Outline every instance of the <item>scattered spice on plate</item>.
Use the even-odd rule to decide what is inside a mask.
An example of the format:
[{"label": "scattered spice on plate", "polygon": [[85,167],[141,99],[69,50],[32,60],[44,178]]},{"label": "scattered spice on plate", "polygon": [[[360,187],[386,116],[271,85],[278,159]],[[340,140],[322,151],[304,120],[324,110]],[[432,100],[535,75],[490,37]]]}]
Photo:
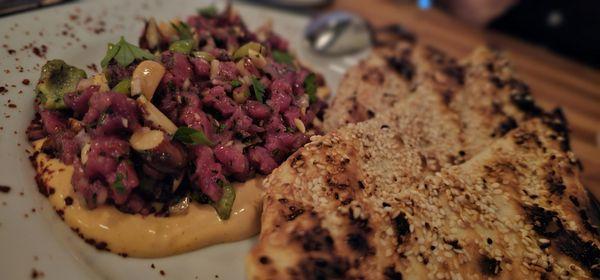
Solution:
[{"label": "scattered spice on plate", "polygon": [[44,277],[44,272],[37,270],[34,268],[32,268],[31,277],[31,279],[36,279]]},{"label": "scattered spice on plate", "polygon": [[47,54],[47,49],[48,49],[46,45],[42,45],[39,47],[33,47],[32,50],[35,55],[41,58],[45,58],[46,52]]},{"label": "scattered spice on plate", "polygon": [[9,193],[11,189],[11,187],[3,185],[0,185],[0,192],[5,193]]}]

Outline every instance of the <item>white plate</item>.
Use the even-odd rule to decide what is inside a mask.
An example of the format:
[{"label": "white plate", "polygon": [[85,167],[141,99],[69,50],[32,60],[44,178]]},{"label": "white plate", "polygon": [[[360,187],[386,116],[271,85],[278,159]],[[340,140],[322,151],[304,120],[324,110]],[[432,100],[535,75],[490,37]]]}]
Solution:
[{"label": "white plate", "polygon": [[[44,275],[45,279],[243,279],[243,261],[247,252],[255,242],[255,238],[235,243],[219,245],[172,257],[157,259],[124,258],[110,253],[101,252],[86,244],[59,219],[43,196],[38,193],[34,178],[34,172],[28,160],[25,150],[28,146],[24,130],[33,116],[33,90],[39,74],[39,67],[45,63],[45,59],[35,55],[32,48],[21,49],[30,43],[35,47],[48,46],[46,58],[60,58],[91,73],[86,66],[94,63],[98,65],[105,52],[107,43],[116,41],[122,34],[131,42],[136,42],[143,25],[141,18],[153,16],[160,20],[166,20],[176,16],[183,18],[194,13],[196,8],[209,4],[209,1],[187,0],[165,1],[86,1],[0,18],[0,86],[9,90],[0,96],[0,184],[12,187],[10,193],[0,193],[0,279],[31,279],[34,270]],[[272,10],[240,4],[235,4],[249,26],[254,29],[269,19],[273,20],[275,30],[289,40],[291,46],[305,63],[324,75],[329,85],[335,88],[344,70],[357,61],[358,56],[342,58],[327,59],[311,54],[302,38],[302,29],[308,23],[308,18]],[[30,79],[30,85],[22,84],[24,79]],[[165,272],[165,276],[160,276],[160,270]],[[15,50],[15,54],[9,54],[9,50]]]}]

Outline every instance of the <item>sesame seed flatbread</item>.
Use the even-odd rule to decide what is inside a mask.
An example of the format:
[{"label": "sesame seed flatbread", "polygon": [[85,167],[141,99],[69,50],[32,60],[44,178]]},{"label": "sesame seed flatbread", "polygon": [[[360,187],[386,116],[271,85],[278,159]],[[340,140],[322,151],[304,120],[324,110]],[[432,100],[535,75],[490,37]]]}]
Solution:
[{"label": "sesame seed flatbread", "polygon": [[596,213],[589,210],[589,200],[578,180],[578,164],[570,150],[565,120],[560,111],[545,113],[533,103],[526,85],[514,78],[506,60],[489,50],[479,49],[454,70],[432,73],[408,95],[388,110],[363,123],[349,125],[315,140],[296,153],[267,179],[260,242],[248,258],[249,279],[388,279],[417,278],[480,278],[497,275],[503,278],[558,276],[562,275],[597,276],[599,259],[596,230],[587,219]]},{"label": "sesame seed flatbread", "polygon": [[331,131],[348,123],[355,123],[369,119],[380,113],[385,111],[414,92],[420,84],[428,84],[432,85],[441,82],[441,86],[448,88],[452,82],[461,83],[462,69],[454,58],[449,57],[442,52],[432,47],[418,44],[411,40],[400,40],[395,43],[376,47],[370,56],[349,69],[343,77],[336,94],[332,100],[331,105],[325,113],[324,124],[324,131]]},{"label": "sesame seed flatbread", "polygon": [[407,173],[419,174],[420,170],[406,171],[409,163],[420,169],[418,152],[407,147],[410,143],[400,141],[396,129],[386,129],[369,138],[378,119],[351,126],[318,139],[304,148],[269,177],[262,221],[263,227],[259,243],[252,251],[248,261],[249,279],[484,279],[491,277],[506,279],[556,279],[566,275],[581,279],[600,276],[600,254],[597,229],[590,224],[590,202],[578,179],[577,162],[562,150],[555,130],[550,127],[560,121],[560,117],[548,115],[542,119],[535,119],[524,123],[465,163],[449,167],[420,179],[405,180]]}]

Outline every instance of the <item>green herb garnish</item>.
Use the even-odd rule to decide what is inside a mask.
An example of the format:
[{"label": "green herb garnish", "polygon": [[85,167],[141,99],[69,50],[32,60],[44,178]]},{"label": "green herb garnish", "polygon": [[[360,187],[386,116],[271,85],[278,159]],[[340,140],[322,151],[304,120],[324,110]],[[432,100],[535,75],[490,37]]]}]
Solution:
[{"label": "green herb garnish", "polygon": [[309,97],[309,102],[312,103],[316,102],[317,100],[316,92],[317,88],[316,80],[316,76],[313,72],[305,78],[304,82],[304,86],[305,90]]},{"label": "green herb garnish", "polygon": [[208,139],[208,137],[201,131],[192,128],[186,127],[179,127],[175,133],[173,137],[178,140],[186,144],[197,145],[199,144],[209,146],[214,146],[214,143]]},{"label": "green herb garnish", "polygon": [[216,58],[208,52],[200,51],[195,51],[194,53],[193,51],[193,56],[196,57],[201,58],[207,61],[208,62],[210,62]]},{"label": "green herb garnish", "polygon": [[112,188],[116,190],[119,193],[124,193],[125,191],[125,187],[122,181],[124,176],[120,173],[117,173],[115,182],[112,184]]},{"label": "green herb garnish", "polygon": [[112,90],[114,92],[125,94],[129,94],[130,92],[131,80],[128,78],[124,78],[126,79],[121,80],[118,84],[113,87]]},{"label": "green herb garnish", "polygon": [[255,96],[256,100],[262,103],[263,103],[263,98],[265,91],[265,87],[256,77],[252,77],[251,79],[253,91]]},{"label": "green herb garnish", "polygon": [[192,32],[190,27],[185,23],[184,22],[180,22],[178,23],[171,23],[172,27],[175,29],[178,34],[180,40],[189,40],[193,39],[193,32]]},{"label": "green herb garnish", "polygon": [[42,106],[47,109],[64,109],[67,107],[64,102],[64,95],[68,93],[76,91],[78,82],[87,77],[85,71],[69,65],[61,60],[50,60],[43,66],[39,80],[35,90],[37,94]]},{"label": "green herb garnish", "polygon": [[169,50],[173,52],[177,52],[185,54],[189,54],[192,51],[193,47],[193,41],[189,39],[184,39],[186,40],[179,40],[174,42],[169,46]]},{"label": "green herb garnish", "polygon": [[257,53],[263,53],[265,49],[266,48],[259,43],[255,42],[248,42],[237,49],[233,54],[233,56],[234,60],[238,60],[249,55],[250,55],[250,51],[253,51]]},{"label": "green herb garnish", "polygon": [[215,209],[220,219],[225,220],[229,219],[231,212],[232,207],[234,203],[236,195],[235,194],[235,190],[231,184],[224,183],[224,182],[219,180],[217,183],[222,187],[223,191],[222,197],[218,201],[211,204]]},{"label": "green herb garnish", "polygon": [[221,133],[226,129],[227,125],[225,123],[221,123],[218,127],[217,129],[217,133]]},{"label": "green herb garnish", "polygon": [[276,62],[286,64],[292,66],[293,66],[294,58],[290,53],[274,50],[272,53],[273,58]]},{"label": "green herb garnish", "polygon": [[241,82],[238,80],[234,80],[232,81],[231,81],[230,85],[234,88],[236,88],[240,86],[241,86]]},{"label": "green herb garnish", "polygon": [[218,13],[218,11],[215,5],[211,5],[206,7],[200,8],[197,9],[198,14],[199,14],[204,17],[210,18],[215,17]]},{"label": "green herb garnish", "polygon": [[155,58],[151,53],[147,51],[125,41],[124,37],[122,35],[120,39],[116,44],[109,44],[107,52],[105,56],[101,62],[101,67],[106,68],[110,61],[114,59],[120,66],[125,67],[132,63],[135,60],[142,60],[147,59],[151,60]]}]

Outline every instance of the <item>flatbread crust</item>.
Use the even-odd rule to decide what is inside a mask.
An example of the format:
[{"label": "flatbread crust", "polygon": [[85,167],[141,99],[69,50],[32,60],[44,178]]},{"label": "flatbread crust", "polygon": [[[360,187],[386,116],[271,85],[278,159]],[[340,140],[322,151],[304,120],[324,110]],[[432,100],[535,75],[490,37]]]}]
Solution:
[{"label": "flatbread crust", "polygon": [[479,76],[488,72],[494,75],[506,75],[512,72],[509,63],[503,58],[499,58],[498,54],[486,48],[482,48],[460,63],[433,47],[420,44],[410,41],[401,40],[394,44],[375,48],[370,56],[349,69],[341,80],[338,90],[325,114],[324,121],[324,130],[328,132],[340,127],[348,123],[355,123],[369,119],[391,108],[398,102],[413,94],[420,85],[426,84],[439,90],[451,90],[464,85],[465,71],[470,72],[480,71],[480,66],[489,61],[498,67],[475,74]]},{"label": "flatbread crust", "polygon": [[[591,202],[578,179],[577,161],[562,149],[555,130],[550,127],[558,119],[548,116],[546,120],[536,119],[524,123],[468,161],[460,165],[447,167],[436,173],[423,172],[424,167],[419,162],[419,149],[412,149],[410,142],[402,141],[396,129],[388,129],[372,134],[378,119],[348,127],[330,135],[316,139],[273,173],[266,181],[267,192],[263,212],[260,241],[248,258],[248,279],[484,279],[490,277],[506,279],[555,279],[565,276],[580,278],[600,277],[600,256],[598,232],[588,218],[598,215],[591,209]],[[422,178],[412,177],[417,174],[428,174]]]},{"label": "flatbread crust", "polygon": [[[479,49],[452,71],[443,71],[428,75],[412,92],[387,110],[381,110],[372,120],[343,127],[323,137],[318,137],[294,155],[267,179],[260,241],[249,257],[247,266],[249,279],[362,279],[443,278],[481,278],[498,275],[504,278],[522,278],[569,275],[597,276],[600,259],[596,229],[589,220],[597,212],[591,210],[591,201],[578,180],[579,164],[570,151],[565,118],[559,110],[552,113],[543,112],[532,100],[527,86],[514,77],[507,61],[491,50]],[[547,233],[548,226],[559,227],[559,232]]]}]

